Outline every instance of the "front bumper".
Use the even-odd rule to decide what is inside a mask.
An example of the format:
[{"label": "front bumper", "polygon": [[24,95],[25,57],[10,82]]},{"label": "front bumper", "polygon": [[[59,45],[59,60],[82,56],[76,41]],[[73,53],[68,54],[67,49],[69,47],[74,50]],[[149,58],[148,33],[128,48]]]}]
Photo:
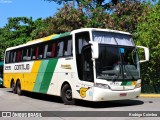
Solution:
[{"label": "front bumper", "polygon": [[113,91],[109,89],[101,89],[103,88],[94,87],[94,90],[93,101],[105,101],[118,100],[133,99],[139,97],[139,96],[141,92],[141,88],[137,88],[132,90],[120,91]]}]

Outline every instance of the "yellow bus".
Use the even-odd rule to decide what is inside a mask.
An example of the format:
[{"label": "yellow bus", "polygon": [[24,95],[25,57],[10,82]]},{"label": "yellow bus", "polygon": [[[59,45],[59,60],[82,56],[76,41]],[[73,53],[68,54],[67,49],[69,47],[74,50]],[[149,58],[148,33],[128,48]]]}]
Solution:
[{"label": "yellow bus", "polygon": [[[134,42],[130,33],[119,31],[107,29],[89,28],[84,28],[71,31],[66,33],[53,35],[43,38],[36,40],[30,41],[25,44],[21,45],[15,47],[7,48],[5,52],[4,69],[4,86],[8,88],[12,88],[13,93],[18,93],[16,94],[21,95],[23,91],[35,92],[53,95],[57,96],[61,96],[64,103],[67,104],[74,104],[76,99],[91,101],[101,101],[120,100],[136,98],[140,95],[141,89],[140,62],[144,62],[149,60],[149,52],[148,48],[141,46],[136,46]],[[145,60],[139,60],[137,49],[138,47],[144,49],[145,53]]]}]

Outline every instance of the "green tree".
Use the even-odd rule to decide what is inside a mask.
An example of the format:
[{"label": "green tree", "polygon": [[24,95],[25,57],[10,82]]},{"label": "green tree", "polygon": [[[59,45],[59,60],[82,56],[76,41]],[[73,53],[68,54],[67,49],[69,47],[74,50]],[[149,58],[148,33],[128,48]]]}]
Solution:
[{"label": "green tree", "polygon": [[[141,45],[146,46],[149,48],[150,52],[150,61],[142,64],[142,69],[146,82],[148,81],[148,84],[160,84],[160,75],[159,77],[160,71],[160,51],[160,24],[159,26],[160,20],[160,3],[159,1],[156,5],[152,6],[145,10],[147,11],[143,13],[139,19],[138,27],[137,29],[137,33],[138,33],[136,37],[137,37],[137,44]],[[157,91],[152,91],[155,92]]]},{"label": "green tree", "polygon": [[81,7],[75,8],[69,5],[64,5],[53,17],[49,17],[43,20],[44,24],[47,24],[45,28],[44,27],[44,31],[41,31],[41,34],[46,36],[54,33],[57,34],[73,30],[73,29],[77,29],[85,26],[86,23],[87,25],[87,19]]},{"label": "green tree", "polygon": [[[13,17],[15,18],[10,18],[8,19],[8,23],[4,28],[6,31],[4,35],[4,36],[6,39],[8,43],[13,43],[9,45],[13,46],[27,42],[29,40],[26,38],[30,38],[31,37],[30,33],[31,34],[33,28],[32,27],[32,26],[34,22],[33,23],[32,18],[20,17]],[[17,39],[21,38],[21,40],[19,40]]]},{"label": "green tree", "polygon": [[115,23],[114,28],[114,29],[119,30],[125,31],[129,32],[133,34],[136,33],[136,32],[138,21],[139,16],[143,15],[142,14],[148,6],[148,4],[144,2],[145,3],[139,2],[125,1],[127,2],[119,3],[118,4],[114,6],[114,12],[110,15],[113,17],[114,25]]},{"label": "green tree", "polygon": [[40,18],[36,20],[35,20],[32,25],[32,29],[31,36],[32,40],[35,39],[42,38],[43,37],[51,34],[52,33],[48,31],[51,31],[51,27],[50,29],[49,27],[51,23],[52,22],[47,22],[44,20]]},{"label": "green tree", "polygon": [[8,18],[8,24],[5,24],[7,25],[3,27],[5,28],[1,28],[0,31],[0,53],[2,57],[1,56],[1,60],[3,59],[3,55],[6,48],[14,46],[21,44],[23,44],[30,40],[31,40],[32,36],[31,38],[31,34],[33,30],[34,29],[35,29],[34,23],[32,19],[33,18],[19,17],[15,17],[13,18]]},{"label": "green tree", "polygon": [[[83,27],[90,27],[107,28],[126,31],[133,33],[135,32],[138,21],[138,17],[142,14],[147,4],[135,1],[127,1],[120,2],[112,6],[112,12],[109,12],[101,5],[94,7],[88,7],[92,5],[91,2],[88,1],[90,0],[87,0],[82,2],[84,3],[82,4],[79,3],[79,6],[76,7],[70,4],[64,5],[64,7],[60,9],[54,17],[51,17],[47,18],[47,21],[52,21],[51,27],[50,28],[58,30],[57,32],[60,32],[71,31],[71,30]],[[97,1],[91,0],[90,1],[95,2]]]},{"label": "green tree", "polygon": [[3,36],[4,32],[4,29],[2,28],[0,28],[0,61],[3,60],[4,52],[5,46],[4,41],[5,43],[5,40]]}]

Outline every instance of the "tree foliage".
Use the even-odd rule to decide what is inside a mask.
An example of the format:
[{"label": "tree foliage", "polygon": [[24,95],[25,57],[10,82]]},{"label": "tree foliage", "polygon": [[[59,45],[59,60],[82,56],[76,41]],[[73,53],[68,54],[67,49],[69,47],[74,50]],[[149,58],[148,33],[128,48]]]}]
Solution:
[{"label": "tree foliage", "polygon": [[88,7],[93,5],[92,4],[92,1],[93,2],[97,2],[98,5],[99,4],[98,1],[94,0],[90,0],[91,1],[90,3],[89,0],[87,0],[85,2],[83,1],[81,5],[79,1],[79,6],[75,7],[74,6],[69,4],[65,5],[64,6],[62,9],[60,9],[54,17],[51,17],[47,18],[50,22],[51,20],[53,24],[51,26],[59,32],[70,31],[74,29],[85,27],[90,27],[107,28],[126,31],[133,33],[135,32],[138,21],[138,18],[142,13],[146,4],[142,4],[141,2],[133,1],[127,1],[119,2],[113,6],[112,7],[111,12],[106,11],[109,9],[104,9],[101,5],[94,7]]},{"label": "tree foliage", "polygon": [[52,18],[55,20],[52,20],[55,29],[58,30],[59,33],[67,31],[72,31],[70,30],[77,29],[83,27],[84,27],[85,23],[86,25],[87,20],[85,15],[83,11],[82,12],[82,7],[78,7],[77,9],[73,7],[68,5],[64,5],[64,6],[60,11],[56,13],[55,17]]},{"label": "tree foliage", "polygon": [[160,84],[160,56],[160,24],[159,26],[160,20],[160,2],[155,5],[156,6],[151,6],[146,9],[146,13],[145,11],[139,18],[139,20],[137,30],[137,44],[140,45],[147,46],[149,48],[150,52],[150,61],[146,63],[142,64],[143,74],[145,74],[147,79],[150,79],[150,83],[148,84],[155,82],[153,83],[158,82],[158,81],[153,81],[153,78],[159,78],[159,82]]},{"label": "tree foliage", "polygon": [[39,24],[38,23],[43,20],[39,19],[35,21],[32,20],[32,18],[20,17],[15,17],[13,18],[8,18],[8,24],[5,24],[7,25],[3,27],[5,28],[0,28],[0,53],[1,57],[0,59],[3,59],[4,52],[6,48],[14,46],[21,44],[23,44],[30,40],[34,39],[37,34],[34,33],[36,33],[35,29],[37,29]]}]

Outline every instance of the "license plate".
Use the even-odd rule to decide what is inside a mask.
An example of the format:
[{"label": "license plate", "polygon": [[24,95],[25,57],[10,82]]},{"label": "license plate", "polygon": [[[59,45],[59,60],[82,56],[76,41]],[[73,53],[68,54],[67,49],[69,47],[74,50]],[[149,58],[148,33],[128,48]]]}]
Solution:
[{"label": "license plate", "polygon": [[120,93],[120,97],[128,96],[127,95],[127,93]]}]

